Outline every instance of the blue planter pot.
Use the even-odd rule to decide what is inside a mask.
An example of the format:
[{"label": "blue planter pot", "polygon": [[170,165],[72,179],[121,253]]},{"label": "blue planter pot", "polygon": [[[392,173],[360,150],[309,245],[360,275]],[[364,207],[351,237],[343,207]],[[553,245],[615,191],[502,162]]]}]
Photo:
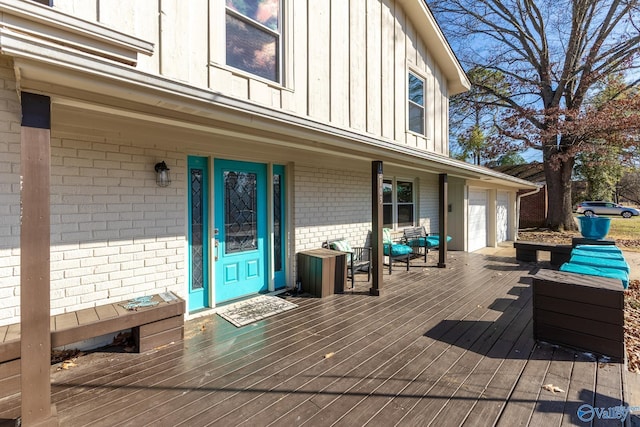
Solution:
[{"label": "blue planter pot", "polygon": [[597,240],[605,238],[609,231],[611,220],[610,218],[596,217],[590,217],[582,216],[578,218],[580,231],[583,237],[589,239],[593,239]]}]

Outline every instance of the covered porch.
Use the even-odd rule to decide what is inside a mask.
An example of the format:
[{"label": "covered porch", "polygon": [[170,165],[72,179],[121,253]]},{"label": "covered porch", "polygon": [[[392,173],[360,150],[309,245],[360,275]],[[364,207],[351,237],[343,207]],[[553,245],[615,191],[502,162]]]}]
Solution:
[{"label": "covered porch", "polygon": [[[499,254],[448,252],[447,268],[436,268],[437,254],[431,254],[427,265],[413,259],[409,273],[398,267],[385,281],[385,292],[378,297],[370,297],[366,274],[356,278],[356,290],[324,298],[286,297],[300,307],[239,329],[216,315],[187,322],[184,341],[142,354],[93,353],[77,359],[78,367],[58,371],[52,366],[52,401],[56,406],[60,425],[303,425],[532,425],[590,425],[580,418],[577,409],[626,407],[638,405],[630,384],[637,379],[622,365],[596,359],[591,355],[533,341],[530,277],[536,267]],[[20,400],[18,396],[0,401],[0,419],[10,420],[20,415]],[[601,420],[592,411],[593,425],[620,425],[618,420]],[[554,392],[543,387],[550,384],[562,390]]]}]

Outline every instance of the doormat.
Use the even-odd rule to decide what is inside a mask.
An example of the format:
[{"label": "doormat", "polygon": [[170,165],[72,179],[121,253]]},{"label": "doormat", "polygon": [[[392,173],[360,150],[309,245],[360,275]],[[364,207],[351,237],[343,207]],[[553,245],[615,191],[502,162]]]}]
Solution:
[{"label": "doormat", "polygon": [[237,327],[241,327],[246,325],[289,310],[297,307],[297,305],[278,297],[274,296],[261,295],[257,297],[231,304],[218,309],[217,314]]}]

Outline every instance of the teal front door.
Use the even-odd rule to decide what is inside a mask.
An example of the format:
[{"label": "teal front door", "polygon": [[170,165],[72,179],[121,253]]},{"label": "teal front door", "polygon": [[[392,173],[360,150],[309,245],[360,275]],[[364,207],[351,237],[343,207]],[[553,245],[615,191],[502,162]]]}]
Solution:
[{"label": "teal front door", "polygon": [[188,307],[190,313],[210,306],[209,265],[209,184],[209,167],[207,158],[188,156],[188,255],[189,289]]},{"label": "teal front door", "polygon": [[215,245],[214,249],[215,267],[215,303],[226,301],[268,290],[268,251],[267,202],[267,168],[265,164],[224,160],[215,160],[214,165]]}]

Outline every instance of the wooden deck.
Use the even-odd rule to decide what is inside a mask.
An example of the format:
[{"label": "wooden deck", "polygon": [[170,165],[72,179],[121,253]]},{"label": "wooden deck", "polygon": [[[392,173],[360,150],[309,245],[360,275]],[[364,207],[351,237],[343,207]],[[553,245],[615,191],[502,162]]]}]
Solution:
[{"label": "wooden deck", "polygon": [[[410,272],[395,268],[391,277],[385,274],[382,297],[369,297],[365,274],[356,276],[356,291],[324,298],[287,297],[300,307],[239,329],[216,315],[185,323],[185,341],[142,354],[95,353],[79,358],[77,367],[67,371],[52,371],[52,398],[63,426],[178,426],[232,425],[385,426],[508,426],[621,425],[615,420],[584,422],[578,418],[577,408],[586,403],[600,409],[640,403],[625,401],[624,365],[594,360],[592,356],[545,344],[536,344],[533,339],[530,278],[532,264],[518,264],[516,259],[450,252],[446,270],[434,268],[436,254],[429,256],[429,267],[414,259]],[[0,418],[10,419],[19,414],[18,398],[0,399]],[[547,383],[565,390],[556,394],[543,388]]]}]

